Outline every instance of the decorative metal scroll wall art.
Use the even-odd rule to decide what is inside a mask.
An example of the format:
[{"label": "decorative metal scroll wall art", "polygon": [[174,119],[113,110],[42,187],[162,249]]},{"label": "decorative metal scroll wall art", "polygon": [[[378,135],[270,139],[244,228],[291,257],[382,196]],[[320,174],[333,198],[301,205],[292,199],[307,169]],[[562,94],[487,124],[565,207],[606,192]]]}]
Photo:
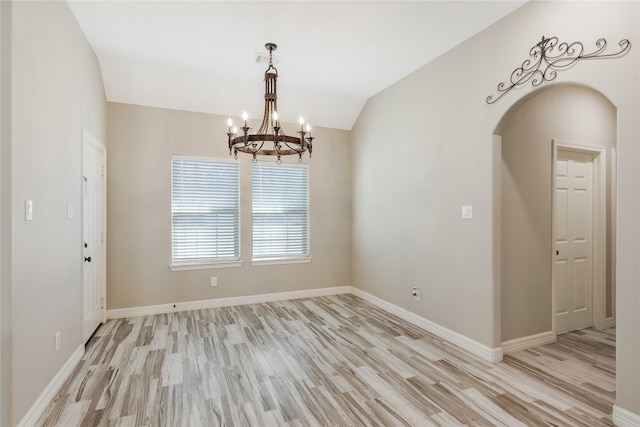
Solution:
[{"label": "decorative metal scroll wall art", "polygon": [[510,76],[510,85],[504,82],[499,83],[497,87],[499,94],[495,98],[491,95],[486,98],[487,104],[492,104],[514,88],[531,82],[533,87],[539,86],[545,82],[556,80],[557,72],[571,67],[580,60],[614,58],[624,55],[631,47],[629,39],[622,39],[618,44],[621,48],[618,52],[607,54],[603,53],[607,47],[607,41],[603,38],[598,39],[595,44],[597,49],[590,53],[584,53],[584,45],[580,42],[566,43],[568,42],[558,43],[558,37],[547,38],[543,36],[541,41],[531,48],[529,53],[531,58],[524,61],[521,66],[515,69]]}]

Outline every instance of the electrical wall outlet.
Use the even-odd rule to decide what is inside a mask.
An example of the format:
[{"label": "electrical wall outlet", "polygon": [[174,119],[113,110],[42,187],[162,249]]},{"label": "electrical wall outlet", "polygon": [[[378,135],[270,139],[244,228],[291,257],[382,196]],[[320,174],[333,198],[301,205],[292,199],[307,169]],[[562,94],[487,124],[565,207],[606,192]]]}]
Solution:
[{"label": "electrical wall outlet", "polygon": [[412,290],[412,295],[415,301],[420,301],[421,295],[420,289],[416,288],[418,287],[413,287]]},{"label": "electrical wall outlet", "polygon": [[59,331],[55,333],[54,339],[54,346],[55,352],[58,352],[60,350],[61,344],[61,334]]},{"label": "electrical wall outlet", "polygon": [[217,277],[211,277],[210,279],[210,283],[211,287],[215,287],[219,285],[218,284]]}]

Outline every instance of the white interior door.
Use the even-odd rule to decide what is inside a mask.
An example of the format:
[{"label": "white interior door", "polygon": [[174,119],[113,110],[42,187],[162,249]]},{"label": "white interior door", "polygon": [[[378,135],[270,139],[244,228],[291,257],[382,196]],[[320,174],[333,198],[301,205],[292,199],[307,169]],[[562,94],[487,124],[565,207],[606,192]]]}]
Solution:
[{"label": "white interior door", "polygon": [[105,214],[106,210],[105,185],[105,147],[85,132],[83,144],[83,249],[83,339],[85,343],[105,319],[106,256],[105,249]]},{"label": "white interior door", "polygon": [[555,281],[556,333],[560,333],[590,327],[592,323],[593,249],[593,155],[567,150],[558,150],[556,165],[555,211],[556,249]]}]

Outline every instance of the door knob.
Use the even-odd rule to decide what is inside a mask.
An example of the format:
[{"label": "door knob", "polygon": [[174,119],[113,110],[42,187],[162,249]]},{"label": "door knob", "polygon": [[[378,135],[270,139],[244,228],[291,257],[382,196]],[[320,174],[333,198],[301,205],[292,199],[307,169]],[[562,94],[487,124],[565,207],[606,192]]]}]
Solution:
[{"label": "door knob", "polygon": [[92,260],[90,256],[88,257],[84,257],[85,262],[91,262],[91,260]]}]

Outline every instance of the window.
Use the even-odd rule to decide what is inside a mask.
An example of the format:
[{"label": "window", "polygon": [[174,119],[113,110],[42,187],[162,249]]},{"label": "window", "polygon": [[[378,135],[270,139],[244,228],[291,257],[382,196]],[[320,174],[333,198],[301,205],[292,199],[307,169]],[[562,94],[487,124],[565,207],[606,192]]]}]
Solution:
[{"label": "window", "polygon": [[278,259],[296,259],[309,258],[309,226],[308,165],[267,165],[252,165],[252,196],[253,260]]},{"label": "window", "polygon": [[172,161],[172,266],[199,264],[207,264],[228,261],[238,261],[240,252],[239,243],[240,192],[239,179],[239,163],[173,156]]}]

